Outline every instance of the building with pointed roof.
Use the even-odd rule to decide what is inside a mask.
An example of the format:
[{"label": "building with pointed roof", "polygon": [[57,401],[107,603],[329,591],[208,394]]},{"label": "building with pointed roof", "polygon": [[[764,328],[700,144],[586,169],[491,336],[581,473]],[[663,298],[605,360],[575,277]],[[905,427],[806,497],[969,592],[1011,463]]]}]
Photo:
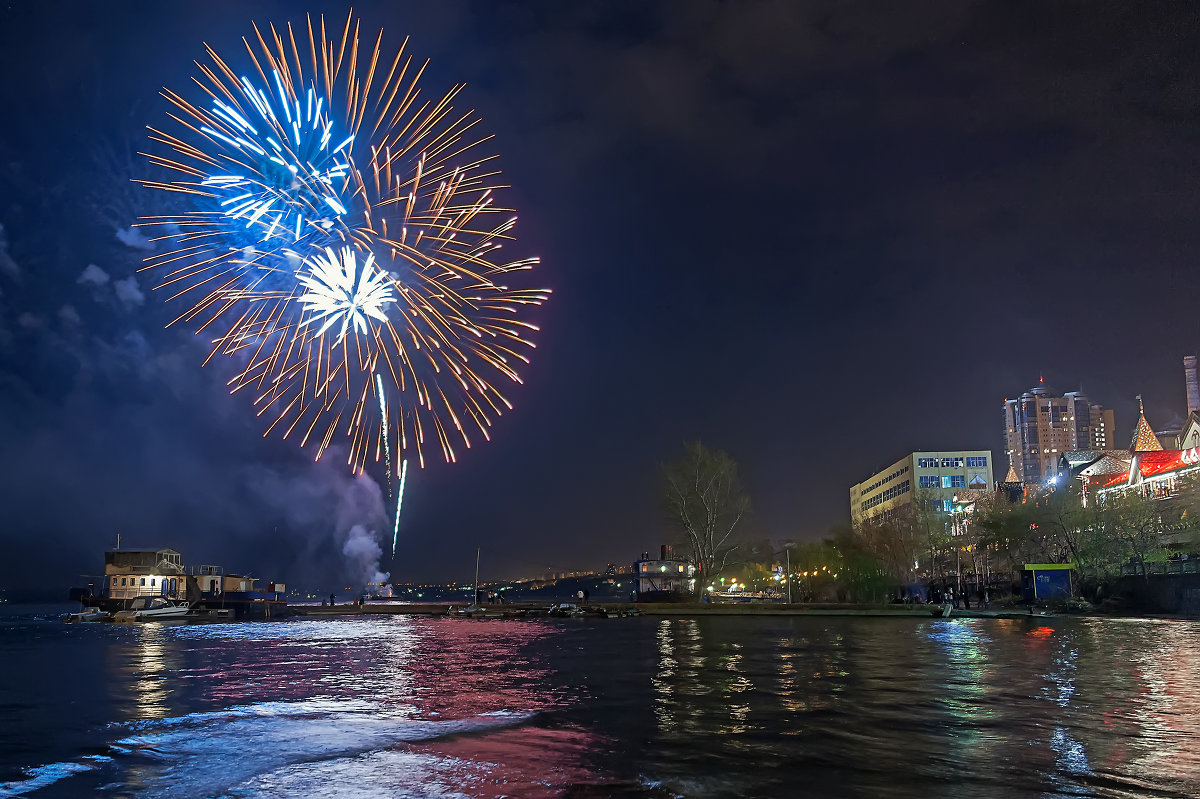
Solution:
[{"label": "building with pointed roof", "polygon": [[1134,452],[1162,451],[1164,448],[1146,419],[1141,395],[1137,395],[1137,399],[1139,407],[1139,418],[1134,433],[1130,448]]}]

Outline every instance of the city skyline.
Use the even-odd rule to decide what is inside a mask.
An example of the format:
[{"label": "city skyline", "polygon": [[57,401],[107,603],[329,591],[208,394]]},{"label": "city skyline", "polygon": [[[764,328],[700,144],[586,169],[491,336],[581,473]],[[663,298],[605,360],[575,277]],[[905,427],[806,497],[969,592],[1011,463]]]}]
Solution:
[{"label": "city skyline", "polygon": [[[926,4],[886,18],[867,5],[717,4],[365,4],[355,7],[393,48],[409,33],[413,52],[430,59],[431,92],[465,80],[464,100],[488,123],[521,216],[521,245],[540,256],[555,300],[541,311],[538,349],[491,441],[465,451],[457,464],[410,470],[396,562],[383,565],[399,581],[469,575],[477,545],[491,574],[516,577],[553,564],[622,563],[661,543],[670,529],[660,509],[659,468],[693,439],[731,453],[754,505],[747,536],[815,540],[846,518],[846,489],[905,453],[967,448],[991,451],[995,477],[1003,474],[997,404],[1044,380],[1114,410],[1122,437],[1133,428],[1139,394],[1154,425],[1187,416],[1180,361],[1200,349],[1200,328],[1188,301],[1198,286],[1193,104],[1200,26],[1186,8],[1031,8],[1017,14],[1002,3]],[[160,88],[185,85],[205,42],[233,54],[251,22],[302,20],[288,2],[171,7],[140,3],[62,10],[51,4],[15,3],[1,11],[4,70],[3,105],[20,110],[0,138],[0,420],[7,521],[0,538],[26,562],[51,563],[56,587],[93,568],[118,534],[137,545],[177,547],[192,562],[230,562],[301,584],[318,565],[339,560],[348,530],[359,523],[391,542],[382,471],[355,482],[336,456],[317,462],[287,442],[266,439],[249,403],[227,395],[228,370],[199,366],[205,352],[186,331],[163,330],[173,311],[136,267],[147,245],[119,212],[138,174],[128,152],[161,115]],[[49,579],[6,565],[0,587],[31,587]]]}]

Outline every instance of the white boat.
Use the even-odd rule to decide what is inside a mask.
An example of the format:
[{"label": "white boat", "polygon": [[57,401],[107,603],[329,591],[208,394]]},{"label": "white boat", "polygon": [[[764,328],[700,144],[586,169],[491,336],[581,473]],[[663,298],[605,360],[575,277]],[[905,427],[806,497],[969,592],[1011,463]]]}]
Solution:
[{"label": "white boat", "polygon": [[569,617],[580,616],[584,614],[583,608],[573,603],[565,602],[552,605],[547,614],[552,617]]},{"label": "white boat", "polygon": [[66,622],[93,622],[104,621],[109,618],[109,614],[102,610],[95,608],[84,608],[79,611],[68,614],[62,618]]},{"label": "white boat", "polygon": [[189,611],[189,605],[185,602],[177,602],[160,597],[140,597],[133,600],[128,607],[114,614],[114,621],[148,621],[185,618]]}]

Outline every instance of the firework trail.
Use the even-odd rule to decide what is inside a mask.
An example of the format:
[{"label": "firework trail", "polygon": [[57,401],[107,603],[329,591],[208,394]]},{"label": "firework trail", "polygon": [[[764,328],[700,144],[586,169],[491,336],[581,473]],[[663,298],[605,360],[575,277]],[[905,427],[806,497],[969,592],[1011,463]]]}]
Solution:
[{"label": "firework trail", "polygon": [[394,517],[394,526],[392,550],[392,557],[394,560],[397,546],[399,522],[405,488],[407,472],[407,458],[401,462],[399,487],[397,493],[397,502]]},{"label": "firework trail", "polygon": [[[381,374],[376,373],[377,392],[381,421],[381,426],[383,430],[388,430],[388,422],[386,402],[386,395],[383,387]],[[386,435],[383,438],[389,497],[392,495],[392,467],[390,443]]]},{"label": "firework trail", "polygon": [[[208,46],[192,99],[166,89],[162,94],[173,107],[168,127],[151,129],[149,162],[166,176],[143,184],[192,198],[190,211],[141,220],[166,247],[146,262],[170,297],[187,301],[178,319],[212,341],[209,357],[228,356],[237,365],[230,391],[250,393],[267,430],[314,446],[317,459],[337,440],[347,443],[348,463],[359,474],[383,456],[391,483],[393,453],[412,452],[421,467],[431,446],[450,462],[477,439],[487,440],[494,420],[512,406],[504,385],[520,383],[538,328],[526,317],[551,294],[529,282],[538,258],[501,256],[515,240],[516,215],[498,200],[504,188],[475,112],[454,109],[461,83],[439,97],[424,95],[419,84],[425,68],[401,49],[389,58],[381,49],[382,33],[360,48],[360,23],[349,14],[340,34],[326,31],[325,18],[307,18],[307,29],[253,27],[240,72]],[[398,457],[402,498],[406,459]]]}]

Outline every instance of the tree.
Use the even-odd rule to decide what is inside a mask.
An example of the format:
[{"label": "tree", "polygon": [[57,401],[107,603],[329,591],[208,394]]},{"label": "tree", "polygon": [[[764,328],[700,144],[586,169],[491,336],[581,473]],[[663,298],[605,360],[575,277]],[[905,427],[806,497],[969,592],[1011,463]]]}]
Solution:
[{"label": "tree", "polygon": [[708,583],[713,585],[727,567],[740,542],[735,533],[749,510],[749,500],[740,485],[735,461],[723,451],[709,449],[697,442],[687,445],[681,458],[662,467],[664,482],[664,496],[668,517],[681,533],[699,572],[697,576],[697,593],[702,595]]},{"label": "tree", "polygon": [[1168,502],[1161,502],[1145,498],[1135,491],[1129,490],[1116,495],[1107,497],[1099,514],[1102,522],[1100,526],[1106,534],[1104,538],[1114,546],[1107,547],[1105,553],[1110,557],[1102,559],[1096,558],[1107,573],[1115,573],[1126,556],[1132,556],[1133,562],[1139,566],[1143,577],[1148,580],[1146,564],[1164,554],[1163,536],[1164,520],[1169,522],[1176,508]]},{"label": "tree", "polygon": [[941,576],[937,564],[938,556],[948,550],[951,544],[950,537],[947,527],[947,516],[944,511],[941,498],[936,491],[926,488],[918,488],[913,491],[912,500],[909,506],[909,513],[914,539],[914,562],[927,557],[926,576],[930,579]]},{"label": "tree", "polygon": [[1098,523],[1095,505],[1084,507],[1081,500],[1081,488],[1073,479],[1065,486],[1057,487],[1040,496],[1034,501],[1031,511],[1034,527],[1031,531],[1030,544],[1041,547],[1043,558],[1048,562],[1073,562],[1083,569],[1087,561],[1086,542]]},{"label": "tree", "polygon": [[878,602],[886,601],[896,585],[894,579],[888,576],[886,567],[873,548],[874,543],[864,538],[860,531],[848,526],[842,526],[834,529],[830,544],[839,556],[837,584],[839,601]]},{"label": "tree", "polygon": [[983,510],[978,522],[981,545],[995,553],[995,560],[1009,572],[1010,576],[1021,569],[1031,548],[1031,541],[1038,532],[1032,506],[1022,503],[995,502]]}]

